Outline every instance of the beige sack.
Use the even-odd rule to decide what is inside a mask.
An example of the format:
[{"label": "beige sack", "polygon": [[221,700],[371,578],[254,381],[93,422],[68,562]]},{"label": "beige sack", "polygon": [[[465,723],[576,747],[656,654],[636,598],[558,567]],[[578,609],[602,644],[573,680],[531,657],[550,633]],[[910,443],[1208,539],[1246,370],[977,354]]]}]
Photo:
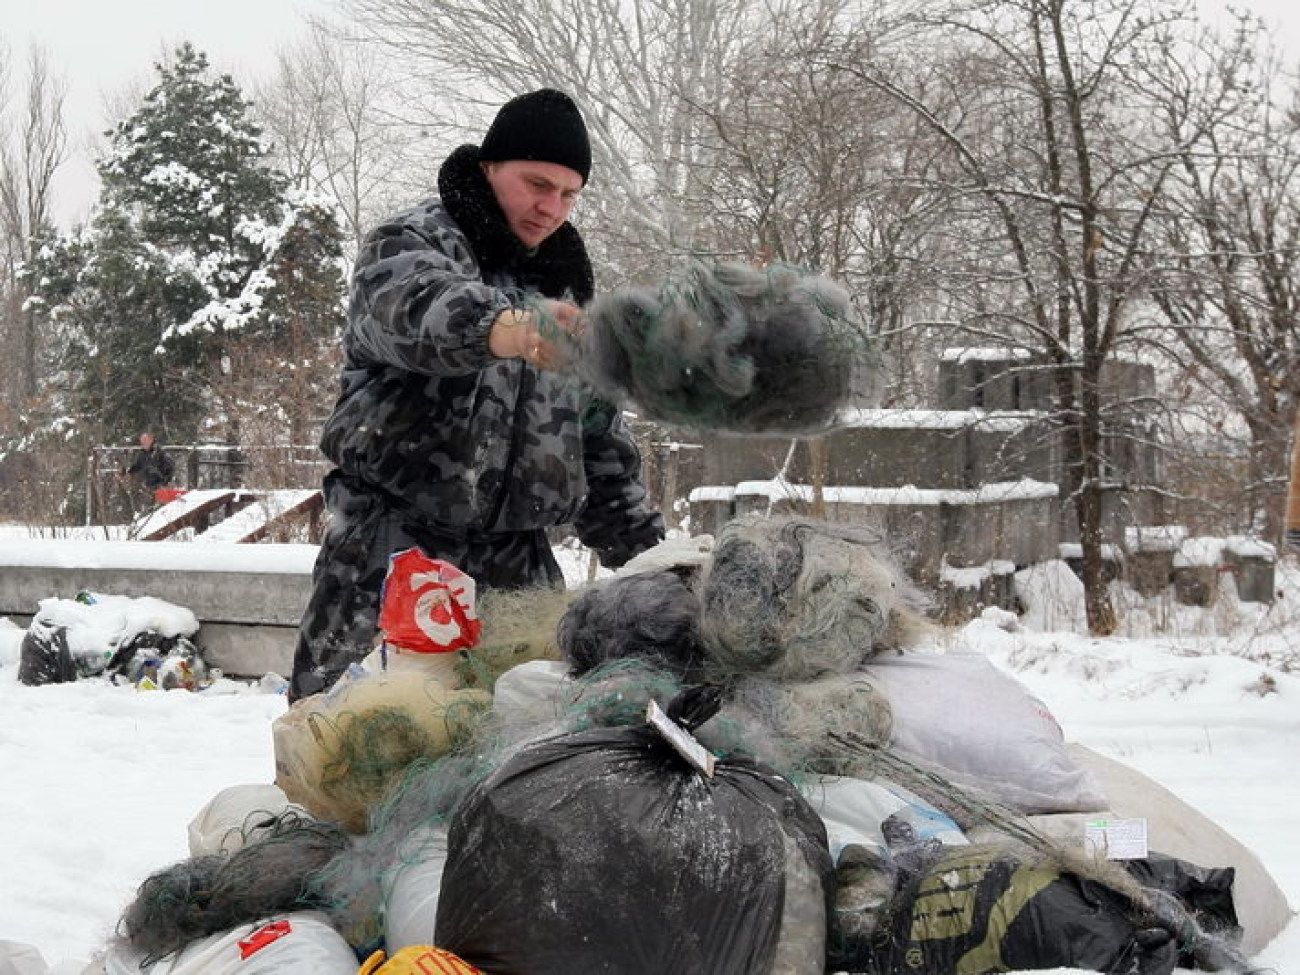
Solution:
[{"label": "beige sack", "polygon": [[330,692],[298,701],[272,724],[277,780],[289,801],[298,804],[319,819],[335,822],[354,833],[366,832],[370,811],[414,759],[437,759],[469,736],[491,704],[490,694],[475,690],[449,690],[436,679],[409,672],[366,675],[335,686]]}]

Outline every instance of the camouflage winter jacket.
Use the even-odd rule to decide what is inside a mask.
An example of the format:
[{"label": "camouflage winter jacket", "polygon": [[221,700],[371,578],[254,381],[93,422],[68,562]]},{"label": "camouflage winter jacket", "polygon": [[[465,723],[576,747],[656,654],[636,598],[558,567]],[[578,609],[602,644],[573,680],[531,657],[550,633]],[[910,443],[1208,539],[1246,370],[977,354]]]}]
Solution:
[{"label": "camouflage winter jacket", "polygon": [[513,359],[498,359],[488,351],[488,330],[501,311],[531,293],[582,304],[592,296],[591,267],[580,234],[568,223],[532,252],[512,233],[480,169],[475,146],[463,146],[450,156],[439,173],[439,195],[381,224],[363,242],[353,274],[340,396],[322,434],[322,450],[350,480],[383,492],[437,529],[454,533],[524,531],[574,522],[583,541],[600,552],[604,563],[615,566],[663,537],[662,518],[646,508],[638,452],[617,410],[572,378]]}]

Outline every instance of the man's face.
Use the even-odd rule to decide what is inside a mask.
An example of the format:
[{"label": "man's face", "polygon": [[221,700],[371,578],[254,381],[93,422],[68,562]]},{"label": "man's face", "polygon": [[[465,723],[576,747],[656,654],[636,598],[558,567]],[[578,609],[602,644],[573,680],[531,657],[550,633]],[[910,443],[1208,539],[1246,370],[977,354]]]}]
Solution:
[{"label": "man's face", "polygon": [[512,231],[528,248],[536,247],[557,230],[566,220],[583,186],[582,178],[576,171],[555,163],[520,160],[483,163],[485,175]]}]

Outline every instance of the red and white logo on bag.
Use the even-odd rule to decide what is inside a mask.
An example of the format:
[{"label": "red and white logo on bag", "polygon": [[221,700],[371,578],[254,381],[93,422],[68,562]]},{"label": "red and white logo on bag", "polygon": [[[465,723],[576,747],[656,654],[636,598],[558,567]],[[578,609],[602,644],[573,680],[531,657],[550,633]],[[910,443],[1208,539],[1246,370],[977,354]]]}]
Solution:
[{"label": "red and white logo on bag", "polygon": [[283,937],[291,933],[292,929],[291,923],[287,920],[280,920],[263,925],[247,937],[238,942],[241,960],[246,960],[257,952]]},{"label": "red and white logo on bag", "polygon": [[475,581],[449,562],[429,558],[420,548],[410,548],[391,556],[383,590],[379,626],[386,642],[404,650],[421,653],[444,653],[474,646],[480,637],[482,625],[475,612]]}]

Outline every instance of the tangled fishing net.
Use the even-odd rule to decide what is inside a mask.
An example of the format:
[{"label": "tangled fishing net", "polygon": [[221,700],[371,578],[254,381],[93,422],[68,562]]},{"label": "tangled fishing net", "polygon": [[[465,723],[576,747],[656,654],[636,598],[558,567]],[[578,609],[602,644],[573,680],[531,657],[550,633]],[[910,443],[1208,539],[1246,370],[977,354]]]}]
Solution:
[{"label": "tangled fishing net", "polygon": [[349,846],[347,833],[334,824],[309,820],[295,813],[285,813],[269,825],[260,823],[258,840],[232,853],[198,857],[176,864],[147,878],[119,920],[118,935],[143,954],[146,965],[174,954],[202,938],[282,911],[325,907],[326,899],[310,878]]},{"label": "tangled fishing net", "polygon": [[598,296],[584,311],[584,331],[578,343],[575,371],[598,392],[617,404],[633,404],[646,419],[739,435],[806,435],[826,430],[854,394],[854,381],[866,359],[867,346],[862,330],[854,321],[847,291],[828,279],[779,264],[761,268],[738,264],[696,265],[654,287],[629,287]]},{"label": "tangled fishing net", "polygon": [[308,698],[277,719],[273,726],[276,757],[276,780],[289,799],[322,818],[339,824],[354,833],[365,832],[371,808],[383,798],[392,782],[419,758],[436,758],[453,750],[471,735],[491,703],[490,694],[475,689],[448,689],[436,679],[411,673],[377,674],[338,683],[329,693]]},{"label": "tangled fishing net", "polygon": [[577,594],[571,590],[559,590],[548,587],[530,587],[522,589],[488,589],[478,595],[479,614],[483,625],[479,641],[474,646],[458,652],[455,672],[463,687],[490,691],[498,678],[513,667],[531,660],[560,658],[556,632],[558,624]]},{"label": "tangled fishing net", "polygon": [[557,640],[562,657],[572,665],[575,676],[581,676],[607,662],[628,659],[655,661],[688,679],[697,672],[702,662],[699,627],[699,603],[695,594],[676,573],[664,570],[621,576],[586,590],[575,600],[558,622]]},{"label": "tangled fishing net", "polygon": [[758,675],[780,681],[811,679],[824,672],[849,673],[872,654],[896,644],[902,634],[913,634],[923,629],[916,596],[894,563],[880,553],[880,539],[867,529],[800,518],[778,519],[747,517],[730,522],[720,533],[701,588],[703,642],[711,669],[721,675]]}]

